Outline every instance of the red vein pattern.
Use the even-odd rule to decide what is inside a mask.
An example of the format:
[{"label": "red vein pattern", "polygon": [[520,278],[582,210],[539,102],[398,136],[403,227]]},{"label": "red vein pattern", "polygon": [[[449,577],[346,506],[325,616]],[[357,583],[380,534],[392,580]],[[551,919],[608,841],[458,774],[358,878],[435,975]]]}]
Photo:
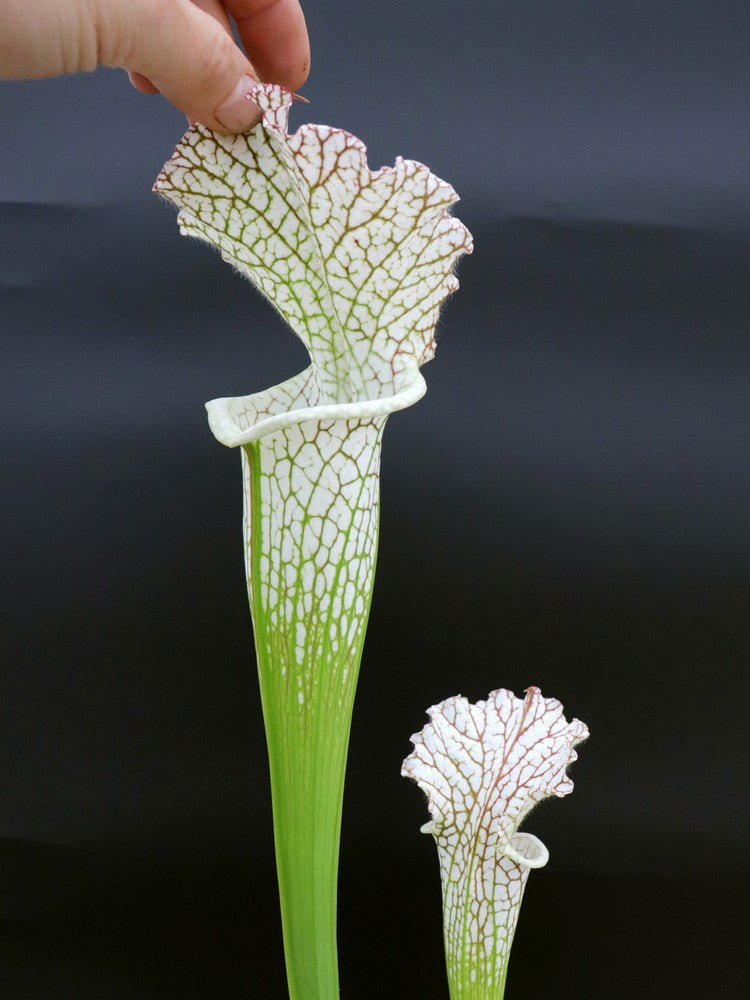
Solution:
[{"label": "red vein pattern", "polygon": [[179,206],[182,232],[211,242],[272,301],[305,344],[311,357],[321,403],[373,400],[398,392],[398,374],[428,361],[434,354],[434,329],[441,303],[458,285],[452,269],[459,256],[472,250],[470,233],[448,211],[457,198],[453,188],[415,161],[398,158],[393,167],[370,171],[362,141],[342,130],[309,123],[290,136],[286,126],[292,96],[277,85],[259,85],[253,96],[263,111],[262,123],[240,136],[217,135],[199,126],[189,130],[157,179],[154,189]]},{"label": "red vein pattern", "polygon": [[576,719],[568,723],[558,700],[543,698],[539,689],[531,687],[523,700],[502,689],[492,692],[486,700],[472,704],[459,695],[428,709],[431,722],[411,738],[415,748],[403,763],[402,774],[415,780],[427,796],[431,819],[422,829],[434,836],[438,847],[443,891],[445,947],[452,1000],[468,998],[499,1000],[503,993],[510,948],[529,869],[547,863],[547,849],[536,838],[517,829],[534,805],[546,797],[568,795],[574,787],[565,770],[577,757],[574,746],[589,735],[586,726]]},{"label": "red vein pattern", "polygon": [[188,131],[158,178],[154,189],[178,206],[181,232],[210,242],[267,296],[306,345],[312,365],[282,384],[250,396],[214,400],[207,404],[211,429],[222,444],[243,447],[246,564],[269,749],[276,843],[291,1000],[337,997],[335,891],[342,794],[349,727],[374,578],[378,527],[380,446],[386,416],[417,401],[426,389],[419,367],[434,354],[434,330],[441,302],[458,286],[452,270],[459,256],[472,250],[471,235],[449,212],[456,193],[422,164],[398,158],[392,168],[370,171],[363,144],[345,131],[307,124],[291,136],[286,132],[291,95],[277,86],[261,85],[252,94],[264,113],[261,123],[243,136],[216,135],[199,126]]}]

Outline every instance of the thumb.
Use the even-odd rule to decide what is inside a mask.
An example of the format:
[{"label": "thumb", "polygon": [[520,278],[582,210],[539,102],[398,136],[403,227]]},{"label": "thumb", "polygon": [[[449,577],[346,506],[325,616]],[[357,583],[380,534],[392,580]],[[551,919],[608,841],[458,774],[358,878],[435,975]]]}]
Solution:
[{"label": "thumb", "polygon": [[189,0],[127,0],[119,2],[104,3],[99,30],[99,60],[102,65],[120,67],[146,78],[172,103],[190,118],[216,130],[238,132],[249,128],[260,119],[260,110],[249,97],[249,91],[258,80],[253,67],[225,29],[217,20]]}]

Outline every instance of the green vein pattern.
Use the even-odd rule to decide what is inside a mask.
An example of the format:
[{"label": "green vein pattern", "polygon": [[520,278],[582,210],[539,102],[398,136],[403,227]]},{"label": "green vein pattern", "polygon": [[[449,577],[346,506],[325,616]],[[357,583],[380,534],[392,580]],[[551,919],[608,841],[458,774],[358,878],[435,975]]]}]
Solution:
[{"label": "green vein pattern", "polygon": [[561,704],[531,687],[523,700],[502,689],[492,692],[486,700],[471,705],[465,697],[453,697],[429,709],[430,722],[412,738],[414,749],[404,762],[402,774],[415,780],[427,795],[431,819],[422,829],[434,836],[438,850],[443,896],[444,939],[451,1000],[503,1000],[509,956],[529,869],[541,867],[549,860],[546,848],[535,836],[518,831],[519,825],[537,803],[549,796],[567,796],[574,788],[565,770],[576,758],[574,746],[589,735],[586,726],[578,720],[566,721]]},{"label": "green vein pattern", "polygon": [[434,354],[434,329],[441,303],[458,285],[451,269],[460,255],[471,251],[471,234],[448,212],[457,195],[422,164],[399,158],[393,167],[370,172],[363,143],[342,130],[311,124],[286,133],[291,96],[279,87],[261,85],[253,95],[263,110],[263,123],[242,136],[215,135],[200,127],[189,130],[158,178],[154,189],[179,206],[181,232],[210,242],[271,301],[309,350],[311,367],[280,385],[249,396],[214,400],[207,405],[212,430],[223,444],[242,447],[245,497],[245,556],[270,765],[275,837],[290,1000],[336,1000],[338,993],[336,942],[336,890],[342,799],[351,714],[373,588],[378,535],[380,446],[387,415],[417,401],[426,389],[418,367]]}]

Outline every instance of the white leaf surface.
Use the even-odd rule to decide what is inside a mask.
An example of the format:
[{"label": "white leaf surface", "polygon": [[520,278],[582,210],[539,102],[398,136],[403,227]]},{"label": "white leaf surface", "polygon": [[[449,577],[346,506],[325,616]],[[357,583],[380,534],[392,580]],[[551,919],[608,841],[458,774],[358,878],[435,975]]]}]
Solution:
[{"label": "white leaf surface", "polygon": [[419,163],[399,158],[393,167],[370,171],[362,142],[343,130],[309,123],[290,136],[286,126],[292,96],[277,85],[259,85],[253,96],[264,112],[260,125],[240,136],[216,135],[198,125],[188,131],[157,180],[155,189],[180,207],[179,221],[183,232],[210,241],[271,300],[307,346],[318,391],[315,405],[376,400],[399,392],[399,374],[422,364],[434,354],[434,329],[441,303],[458,285],[451,269],[460,255],[471,250],[471,235],[448,211],[457,198],[452,188]]},{"label": "white leaf surface", "polygon": [[291,997],[317,995],[320,970],[335,984],[335,908],[336,860],[348,732],[373,585],[378,528],[380,443],[387,415],[419,400],[426,388],[418,367],[434,355],[434,327],[444,298],[458,286],[452,268],[460,255],[471,251],[471,235],[448,211],[457,198],[452,188],[419,163],[397,158],[394,167],[370,171],[362,142],[342,130],[308,124],[289,136],[286,123],[292,96],[278,86],[260,85],[252,93],[263,112],[262,122],[243,136],[218,135],[198,126],[188,131],[157,180],[155,189],[177,205],[182,232],[208,241],[267,296],[306,345],[311,366],[278,386],[247,396],[214,400],[207,405],[211,428],[220,442],[243,448],[246,565],[269,750],[277,855]]},{"label": "white leaf surface", "polygon": [[427,796],[431,819],[422,831],[432,833],[437,843],[443,888],[445,944],[452,998],[502,996],[511,944],[528,870],[546,863],[548,856],[545,846],[532,835],[517,832],[519,825],[532,808],[545,797],[568,795],[574,787],[565,770],[577,757],[574,746],[589,735],[586,726],[576,719],[568,723],[558,700],[544,698],[533,686],[522,700],[502,688],[474,705],[459,695],[429,709],[430,722],[412,738],[414,749],[404,762],[402,774],[415,780]]}]

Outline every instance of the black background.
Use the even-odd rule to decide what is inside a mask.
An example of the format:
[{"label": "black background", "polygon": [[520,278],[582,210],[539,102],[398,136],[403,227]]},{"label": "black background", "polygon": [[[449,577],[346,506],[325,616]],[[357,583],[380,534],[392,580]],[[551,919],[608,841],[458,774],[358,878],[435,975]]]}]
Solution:
[{"label": "black background", "polygon": [[[748,602],[750,598],[750,66],[750,15],[743,4],[654,2],[336,3],[307,6],[314,58],[304,118],[348,128],[368,143],[374,168],[400,154],[425,161],[463,195],[456,212],[475,234],[476,250],[460,267],[462,289],[443,312],[425,400],[388,423],[383,454],[379,571],[354,721],[343,834],[340,904],[342,997],[445,995],[435,846],[417,833],[426,811],[420,794],[398,771],[428,705],[459,691],[475,700],[494,688],[536,685],[590,725],[571,798],[539,808],[526,825],[550,847],[550,866],[531,875],[511,964],[508,997],[739,999],[746,996]],[[0,600],[0,989],[8,998],[279,998],[285,996],[262,729],[242,565],[239,455],[216,445],[205,423],[204,400],[262,389],[300,370],[305,354],[269,307],[205,246],[178,238],[173,211],[148,191],[183,127],[165,102],[132,94],[123,73],[100,72],[88,77],[0,85],[0,419],[2,592]]]}]

